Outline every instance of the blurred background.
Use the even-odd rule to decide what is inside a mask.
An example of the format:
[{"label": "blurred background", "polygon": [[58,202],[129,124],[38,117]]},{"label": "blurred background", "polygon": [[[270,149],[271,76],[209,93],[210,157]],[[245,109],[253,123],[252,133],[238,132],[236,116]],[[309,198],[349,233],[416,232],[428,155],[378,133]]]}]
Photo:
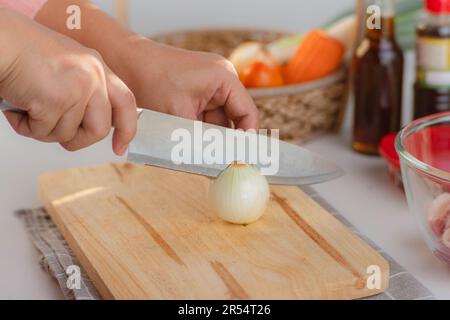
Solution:
[{"label": "blurred background", "polygon": [[[183,30],[209,28],[257,28],[298,33],[304,33],[311,29],[322,26],[354,8],[356,0],[317,0],[313,1],[297,0],[233,0],[223,1],[191,0],[187,1],[177,0],[167,0],[158,2],[139,0],[96,0],[91,1],[111,15],[117,17],[118,3],[122,3],[126,8],[127,24],[133,31],[145,35],[150,35]],[[411,52],[405,52],[405,72],[403,110],[403,124],[407,124],[411,120],[412,92],[412,84],[414,80],[413,64],[414,66],[414,54]],[[351,103],[346,116],[344,125],[349,126],[353,116]]]},{"label": "blurred background", "polygon": [[[255,27],[277,29],[283,31],[302,32],[328,21],[354,4],[355,0],[320,0],[310,1],[300,0],[230,0],[226,1],[196,0],[183,1],[179,0],[151,1],[137,0],[128,0],[129,10],[129,25],[134,31],[144,34],[151,34],[189,28],[214,27]],[[94,3],[109,13],[114,14],[115,0],[95,0]]]}]

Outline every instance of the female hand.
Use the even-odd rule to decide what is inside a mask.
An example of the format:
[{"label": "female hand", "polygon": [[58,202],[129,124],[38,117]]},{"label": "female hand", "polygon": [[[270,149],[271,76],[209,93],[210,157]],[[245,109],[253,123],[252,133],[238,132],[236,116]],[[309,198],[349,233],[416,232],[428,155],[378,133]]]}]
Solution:
[{"label": "female hand", "polygon": [[119,155],[124,153],[129,143],[135,135],[137,119],[135,97],[128,88],[103,62],[102,58],[96,51],[86,48],[74,41],[6,9],[0,9],[0,37],[3,43],[8,43],[7,50],[2,50],[2,59],[0,59],[0,95],[25,111],[26,114],[4,112],[7,119],[16,132],[22,135],[46,142],[58,142],[65,148],[72,151],[86,147],[106,137],[114,125],[115,129],[113,140],[113,151]]},{"label": "female hand", "polygon": [[123,78],[136,95],[138,105],[148,107],[161,112],[224,126],[229,126],[232,121],[238,129],[258,129],[258,111],[253,101],[239,80],[231,62],[218,55],[177,49],[159,44],[143,38],[131,38],[128,43],[127,48],[128,59],[124,59],[120,68]]}]

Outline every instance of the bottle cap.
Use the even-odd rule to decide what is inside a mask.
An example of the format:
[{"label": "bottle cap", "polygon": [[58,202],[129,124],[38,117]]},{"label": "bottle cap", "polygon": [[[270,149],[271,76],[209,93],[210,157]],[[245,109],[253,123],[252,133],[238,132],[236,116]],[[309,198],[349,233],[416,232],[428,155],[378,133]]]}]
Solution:
[{"label": "bottle cap", "polygon": [[425,2],[425,6],[428,11],[435,14],[450,14],[450,0],[426,0]]}]

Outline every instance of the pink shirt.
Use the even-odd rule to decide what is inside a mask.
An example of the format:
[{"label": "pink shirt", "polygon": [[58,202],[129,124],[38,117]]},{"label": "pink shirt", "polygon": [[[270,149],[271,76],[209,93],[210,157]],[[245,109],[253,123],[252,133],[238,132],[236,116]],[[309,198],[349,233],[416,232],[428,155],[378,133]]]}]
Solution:
[{"label": "pink shirt", "polygon": [[35,16],[42,7],[46,2],[48,0],[0,0],[0,6],[4,6],[19,12],[31,18],[34,18]]}]

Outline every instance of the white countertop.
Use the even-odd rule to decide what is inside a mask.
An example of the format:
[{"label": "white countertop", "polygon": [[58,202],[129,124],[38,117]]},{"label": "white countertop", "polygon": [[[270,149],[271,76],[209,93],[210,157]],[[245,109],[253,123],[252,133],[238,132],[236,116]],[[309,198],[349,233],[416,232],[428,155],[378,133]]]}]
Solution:
[{"label": "white countertop", "polygon": [[[440,299],[450,299],[450,269],[436,259],[423,242],[413,216],[408,211],[406,201],[402,191],[390,183],[384,163],[380,158],[358,155],[350,150],[349,130],[343,130],[343,134],[329,135],[319,138],[308,144],[308,148],[333,160],[346,171],[346,175],[338,180],[315,186],[321,195],[364,234],[370,238],[414,275]],[[1,205],[0,220],[0,299],[60,299],[62,296],[55,281],[42,270],[39,264],[39,254],[28,239],[23,223],[12,213],[17,209],[39,206],[36,182],[38,175],[46,171],[68,167],[90,165],[123,160],[115,157],[110,150],[110,141],[105,141],[87,150],[75,153],[64,152],[58,145],[43,144],[17,136],[2,117],[0,121],[0,201]]]}]

